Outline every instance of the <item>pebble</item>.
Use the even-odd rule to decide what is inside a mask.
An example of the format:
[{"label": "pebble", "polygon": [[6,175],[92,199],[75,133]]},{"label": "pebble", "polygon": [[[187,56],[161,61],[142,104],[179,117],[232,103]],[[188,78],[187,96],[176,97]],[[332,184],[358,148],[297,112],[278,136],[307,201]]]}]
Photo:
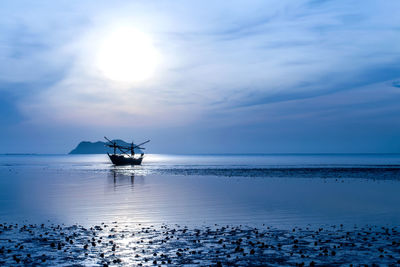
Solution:
[{"label": "pebble", "polygon": [[[263,265],[278,266],[282,265],[315,266],[338,264],[343,265],[363,265],[372,262],[381,265],[400,265],[400,256],[397,251],[400,244],[400,232],[397,227],[355,227],[351,230],[344,230],[344,225],[314,228],[310,227],[304,228],[295,227],[290,230],[282,230],[264,226],[260,229],[243,226],[209,226],[192,229],[175,225],[150,226],[126,225],[115,223],[110,228],[102,222],[101,226],[93,226],[88,229],[78,225],[67,226],[63,225],[33,225],[26,224],[18,228],[15,224],[1,224],[0,239],[0,264],[7,265],[20,264],[37,265],[44,261],[49,265],[63,264],[84,265],[85,258],[78,255],[84,255],[98,261],[98,265],[107,266],[111,263],[115,264],[142,265],[146,262],[165,265],[212,265],[216,266],[231,265]],[[356,256],[362,251],[363,257]],[[100,242],[108,237],[108,242]],[[141,251],[142,255],[132,253]],[[127,255],[121,258],[116,255]],[[38,254],[43,251],[47,254]],[[268,258],[264,256],[267,252]]]}]

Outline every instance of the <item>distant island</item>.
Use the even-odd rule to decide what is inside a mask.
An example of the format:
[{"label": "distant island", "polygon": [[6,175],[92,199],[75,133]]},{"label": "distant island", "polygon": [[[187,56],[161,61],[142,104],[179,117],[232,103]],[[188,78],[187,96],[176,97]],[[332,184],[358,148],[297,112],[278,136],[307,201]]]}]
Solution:
[{"label": "distant island", "polygon": [[[76,148],[72,150],[69,154],[98,154],[113,153],[113,148],[112,148],[105,146],[106,142],[98,141],[97,142],[81,141]],[[129,146],[132,144],[126,142],[122,140],[116,139],[117,140],[112,140],[112,141],[117,143],[117,145],[125,146]],[[134,151],[139,154],[143,153],[141,149],[135,148]]]}]

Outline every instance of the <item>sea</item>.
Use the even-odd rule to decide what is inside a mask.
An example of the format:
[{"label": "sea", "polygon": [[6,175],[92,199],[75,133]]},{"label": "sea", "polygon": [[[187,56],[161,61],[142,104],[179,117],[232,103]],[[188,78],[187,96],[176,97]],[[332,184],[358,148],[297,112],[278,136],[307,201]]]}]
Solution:
[{"label": "sea", "polygon": [[141,166],[117,167],[113,166],[106,155],[0,155],[0,222],[52,223],[90,225],[117,222],[125,223],[197,225],[267,225],[278,228],[288,228],[295,226],[343,225],[352,227],[359,225],[395,226],[400,224],[400,154],[264,154],[216,155],[181,155],[147,154]]}]

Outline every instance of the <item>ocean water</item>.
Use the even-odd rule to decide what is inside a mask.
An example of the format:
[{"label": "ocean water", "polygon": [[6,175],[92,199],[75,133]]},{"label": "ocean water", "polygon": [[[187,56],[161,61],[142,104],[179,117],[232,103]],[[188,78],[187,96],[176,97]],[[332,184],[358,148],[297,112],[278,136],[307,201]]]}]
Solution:
[{"label": "ocean water", "polygon": [[0,221],[38,223],[53,222],[57,223],[91,225],[103,222],[109,223],[114,221],[129,223],[203,225],[218,224],[268,225],[280,228],[289,228],[293,226],[343,224],[348,226],[371,224],[381,226],[400,225],[400,154],[363,154],[305,155],[299,154],[263,155],[168,155],[148,154],[142,166],[126,167],[115,167],[111,165],[106,155],[0,155]]}]

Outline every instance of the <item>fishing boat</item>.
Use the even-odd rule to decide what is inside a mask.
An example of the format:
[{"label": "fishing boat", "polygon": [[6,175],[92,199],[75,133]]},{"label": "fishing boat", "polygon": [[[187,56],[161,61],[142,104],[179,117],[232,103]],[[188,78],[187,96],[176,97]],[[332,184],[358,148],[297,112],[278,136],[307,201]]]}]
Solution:
[{"label": "fishing boat", "polygon": [[[140,147],[143,145],[151,141],[149,140],[148,140],[138,145],[136,145],[132,142],[129,146],[118,145],[115,141],[112,141],[106,137],[103,137],[108,141],[105,145],[109,147],[113,148],[113,154],[107,153],[112,163],[117,166],[124,165],[141,165],[142,161],[144,157],[144,153],[141,153],[139,157],[135,156],[135,152],[134,149],[137,148],[143,150],[146,148]],[[117,153],[117,149],[119,152],[121,153]]]}]

